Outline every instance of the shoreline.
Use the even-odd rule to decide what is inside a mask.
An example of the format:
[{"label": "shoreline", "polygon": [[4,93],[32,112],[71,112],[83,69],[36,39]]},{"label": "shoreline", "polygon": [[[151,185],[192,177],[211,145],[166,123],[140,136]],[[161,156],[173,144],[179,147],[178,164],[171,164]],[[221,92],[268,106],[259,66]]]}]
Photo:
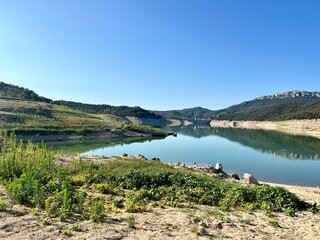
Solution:
[{"label": "shoreline", "polygon": [[122,131],[114,130],[116,131],[105,132],[101,132],[85,134],[78,134],[74,133],[70,134],[44,134],[38,133],[40,134],[24,135],[17,135],[17,139],[21,139],[24,143],[30,140],[33,142],[38,142],[45,141],[43,142],[62,141],[73,141],[98,140],[117,140],[123,138],[142,138],[159,137],[176,136],[176,134],[172,132],[162,131],[164,130],[150,131],[143,131],[139,132],[127,131]]},{"label": "shoreline", "polygon": [[306,119],[302,120],[296,120],[274,121],[254,121],[220,120],[212,120],[209,125],[214,128],[214,127],[229,128],[255,129],[270,130],[278,131],[293,135],[311,136],[320,139],[320,120],[316,119]]},{"label": "shoreline", "polygon": [[312,202],[313,201],[318,207],[320,204],[320,187],[306,186],[302,186],[285,184],[269,182],[259,182],[262,184],[266,184],[271,186],[282,187],[293,193],[299,198],[303,200],[308,202]]}]

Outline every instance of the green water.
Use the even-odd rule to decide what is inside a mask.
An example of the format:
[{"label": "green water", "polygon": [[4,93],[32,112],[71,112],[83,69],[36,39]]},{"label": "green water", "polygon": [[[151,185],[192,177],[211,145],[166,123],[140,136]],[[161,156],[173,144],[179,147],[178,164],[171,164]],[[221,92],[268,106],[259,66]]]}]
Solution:
[{"label": "green water", "polygon": [[253,174],[258,180],[284,183],[315,186],[320,186],[320,140],[312,137],[298,136],[289,135],[273,131],[258,130],[213,128],[207,127],[181,127],[177,128],[169,128],[166,130],[177,132],[177,137],[168,137],[164,139],[135,139],[119,140],[110,142],[106,141],[97,141],[70,143],[61,143],[49,144],[49,148],[71,152],[75,152],[90,155],[94,155],[117,156],[123,153],[134,155],[141,154],[145,155],[147,158],[158,157],[165,162],[181,162],[192,165],[196,162],[198,165],[203,166],[209,164],[213,165],[218,162],[222,163],[225,171],[237,173],[241,175],[245,172]]}]

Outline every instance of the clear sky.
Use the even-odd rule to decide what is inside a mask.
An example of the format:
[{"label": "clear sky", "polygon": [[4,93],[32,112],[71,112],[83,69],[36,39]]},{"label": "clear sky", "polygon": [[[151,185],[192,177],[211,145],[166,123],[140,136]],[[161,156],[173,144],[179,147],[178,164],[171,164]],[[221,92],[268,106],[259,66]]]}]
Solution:
[{"label": "clear sky", "polygon": [[221,108],[260,96],[292,90],[320,91],[320,0],[112,0],[0,0],[0,81],[19,85],[33,90],[45,97],[93,103],[104,103],[114,105],[140,106],[147,109],[178,109],[199,106],[215,109]]}]

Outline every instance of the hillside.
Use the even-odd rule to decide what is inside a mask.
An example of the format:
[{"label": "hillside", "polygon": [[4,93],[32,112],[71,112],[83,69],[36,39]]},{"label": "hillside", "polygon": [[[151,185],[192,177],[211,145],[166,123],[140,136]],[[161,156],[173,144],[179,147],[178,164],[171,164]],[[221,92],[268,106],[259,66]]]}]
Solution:
[{"label": "hillside", "polygon": [[125,122],[113,115],[101,114],[90,114],[75,110],[66,107],[48,103],[13,99],[0,99],[0,128],[12,131],[21,136],[36,136],[36,141],[43,140],[49,141],[52,140],[71,140],[94,139],[98,138],[105,139],[110,139],[126,137],[140,137],[163,136],[167,136],[169,133],[146,126],[139,126]]},{"label": "hillside", "polygon": [[42,97],[35,93],[34,91],[24,88],[9,84],[2,82],[0,82],[0,97],[3,98],[10,98],[27,100],[43,102],[50,102],[53,100],[43,97]]},{"label": "hillside", "polygon": [[59,105],[66,106],[73,109],[82,111],[87,113],[100,114],[110,114],[124,117],[129,116],[138,117],[140,118],[159,119],[161,118],[161,116],[154,113],[148,111],[139,107],[117,106],[113,106],[105,104],[88,104],[76,102],[59,100],[60,101],[53,101],[53,103]]},{"label": "hillside", "polygon": [[[70,140],[88,139],[98,137],[93,135],[99,134],[100,138],[107,139],[121,137],[138,137],[167,136],[166,132],[148,127],[135,125],[122,116],[147,117],[157,119],[162,118],[139,107],[115,107],[107,105],[94,105],[61,101],[53,103],[50,99],[42,97],[30,90],[1,82],[0,87],[0,129],[12,131],[19,135],[39,136],[35,140]],[[72,105],[75,109],[70,108],[66,105]]]},{"label": "hillside", "polygon": [[236,105],[231,106],[227,108],[215,111],[199,107],[179,110],[159,111],[152,111],[157,114],[158,114],[167,119],[185,119],[193,121],[196,118],[208,118],[216,120],[240,120],[247,121],[245,120],[258,121],[278,121],[296,119],[313,119],[320,118],[320,92],[294,91],[290,91],[273,95],[259,97],[250,101],[246,101]]},{"label": "hillside", "polygon": [[193,121],[196,118],[211,118],[215,120],[262,121],[279,121],[295,119],[315,119],[320,118],[320,92],[294,91],[287,92],[266,96],[259,97],[253,100],[244,102],[227,108],[215,111],[199,107],[179,110],[163,111],[152,111],[157,114],[158,114],[167,119],[185,119]]},{"label": "hillside", "polygon": [[190,108],[179,110],[158,111],[152,111],[152,112],[162,116],[163,117],[167,119],[185,119],[204,118],[211,118],[212,116],[215,112],[211,110],[200,107],[196,107],[194,108]]},{"label": "hillside", "polygon": [[320,92],[295,91],[288,92],[267,96],[263,96],[255,99],[251,101],[247,101],[221,110],[215,111],[214,115],[216,120],[237,120],[274,121],[296,119],[309,119],[320,118]]}]

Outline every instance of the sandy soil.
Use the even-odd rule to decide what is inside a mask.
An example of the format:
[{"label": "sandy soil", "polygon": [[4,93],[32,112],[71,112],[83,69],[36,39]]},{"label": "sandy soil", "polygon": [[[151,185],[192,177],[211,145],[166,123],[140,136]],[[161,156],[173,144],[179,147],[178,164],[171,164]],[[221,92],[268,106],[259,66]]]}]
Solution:
[{"label": "sandy soil", "polygon": [[320,120],[314,119],[310,120],[299,120],[277,121],[218,121],[214,120],[209,123],[213,127],[221,127],[230,128],[228,127],[237,128],[256,129],[275,130],[285,132],[290,134],[301,135],[313,136],[315,137],[320,138]]}]

